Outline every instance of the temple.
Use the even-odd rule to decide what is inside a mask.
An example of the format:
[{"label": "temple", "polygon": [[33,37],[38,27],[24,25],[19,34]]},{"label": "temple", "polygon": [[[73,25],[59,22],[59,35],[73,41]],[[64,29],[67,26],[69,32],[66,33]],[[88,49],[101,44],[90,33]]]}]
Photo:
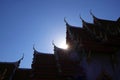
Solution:
[{"label": "temple", "polygon": [[115,21],[102,19],[98,18],[91,13],[91,14],[93,18],[93,23],[91,23],[87,22],[80,17],[80,18],[82,22],[82,27],[78,27],[70,25],[66,20],[64,20],[66,24],[66,43],[69,47],[68,49],[64,49],[57,47],[53,42],[54,49],[54,53],[45,53],[37,51],[33,46],[33,60],[31,65],[31,69],[27,69],[19,68],[19,66],[21,59],[16,62],[11,62],[13,63],[7,62],[0,62],[0,80],[120,80],[120,75],[119,77],[120,71],[120,18],[119,18]]}]

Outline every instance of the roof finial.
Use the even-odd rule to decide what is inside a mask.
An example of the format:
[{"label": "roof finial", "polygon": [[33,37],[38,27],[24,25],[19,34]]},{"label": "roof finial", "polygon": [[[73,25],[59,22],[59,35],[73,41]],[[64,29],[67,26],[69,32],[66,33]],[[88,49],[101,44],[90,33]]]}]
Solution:
[{"label": "roof finial", "polygon": [[24,52],[22,56],[15,64],[16,67],[19,67],[21,60],[23,60],[24,56]]},{"label": "roof finial", "polygon": [[24,56],[24,52],[22,56],[18,61],[19,63],[22,59],[23,61]]},{"label": "roof finial", "polygon": [[81,16],[80,14],[80,20],[81,18],[82,22],[85,22]]},{"label": "roof finial", "polygon": [[90,14],[91,14],[94,19],[95,17],[92,12],[92,9],[90,9]]},{"label": "roof finial", "polygon": [[33,47],[34,53],[37,52],[38,52],[35,48],[35,44],[33,44]]},{"label": "roof finial", "polygon": [[52,44],[56,49],[57,47],[54,42],[55,41],[52,41]]},{"label": "roof finial", "polygon": [[80,19],[83,21],[84,21],[81,16],[80,15]]},{"label": "roof finial", "polygon": [[54,41],[53,39],[52,41],[52,45],[55,46]]},{"label": "roof finial", "polygon": [[33,50],[36,51],[35,46],[35,44],[33,44]]},{"label": "roof finial", "polygon": [[54,42],[54,40],[53,39],[52,44],[55,48],[56,46]]},{"label": "roof finial", "polygon": [[69,23],[66,21],[66,17],[64,17],[64,21],[67,25]]},{"label": "roof finial", "polygon": [[54,46],[54,50],[55,52],[58,47],[54,44],[54,40],[53,39],[52,44]]},{"label": "roof finial", "polygon": [[24,54],[23,52],[22,59],[21,57],[20,61],[23,60],[24,56]]}]

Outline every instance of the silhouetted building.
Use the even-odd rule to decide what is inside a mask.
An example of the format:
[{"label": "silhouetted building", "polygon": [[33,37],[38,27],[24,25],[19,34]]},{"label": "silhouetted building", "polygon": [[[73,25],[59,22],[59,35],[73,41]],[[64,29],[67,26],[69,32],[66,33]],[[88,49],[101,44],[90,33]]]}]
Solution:
[{"label": "silhouetted building", "polygon": [[4,62],[0,62],[0,80],[12,80],[12,76],[13,77],[15,72],[18,67],[19,63],[19,61],[17,62],[8,62],[10,63]]},{"label": "silhouetted building", "polygon": [[18,66],[20,62],[20,60],[16,62],[12,63],[6,63],[1,62],[0,65],[0,80],[120,80],[120,75],[119,77],[120,71],[120,17],[119,19],[115,21],[109,20],[100,19],[96,17],[91,13],[91,14],[93,17],[93,23],[89,23],[85,21],[81,18],[82,22],[82,27],[79,27],[73,26],[67,23],[66,19],[65,21],[66,25],[66,43],[68,44],[69,48],[67,49],[63,49],[59,48],[53,44],[54,46],[54,54],[38,52],[34,47],[34,50],[33,59],[31,67],[33,68],[29,69],[24,69],[18,68]]},{"label": "silhouetted building", "polygon": [[[79,27],[72,26],[65,21],[66,22],[67,30],[66,41],[69,46],[69,48],[68,52],[71,52],[68,54],[73,54],[72,57],[77,55],[77,57],[74,57],[73,61],[74,60],[78,58],[80,62],[79,65],[83,67],[83,71],[85,72],[86,80],[120,80],[120,75],[119,77],[120,71],[120,20],[115,21],[100,19],[96,17],[91,13],[93,17],[93,23],[91,23],[85,22],[81,17],[82,22],[82,26],[81,28]],[[78,57],[79,55],[79,59]],[[79,76],[81,76],[80,74]]]}]

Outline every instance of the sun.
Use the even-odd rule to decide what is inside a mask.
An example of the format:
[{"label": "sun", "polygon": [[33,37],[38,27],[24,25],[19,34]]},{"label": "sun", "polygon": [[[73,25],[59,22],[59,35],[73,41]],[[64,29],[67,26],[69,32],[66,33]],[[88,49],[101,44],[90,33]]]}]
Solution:
[{"label": "sun", "polygon": [[63,42],[59,43],[58,47],[62,48],[63,49],[68,49],[68,46],[64,40]]},{"label": "sun", "polygon": [[53,43],[55,43],[55,45],[59,48],[63,49],[68,50],[69,47],[70,46],[66,44],[66,39],[62,38],[64,37],[60,37],[56,39],[55,42],[53,40]]}]

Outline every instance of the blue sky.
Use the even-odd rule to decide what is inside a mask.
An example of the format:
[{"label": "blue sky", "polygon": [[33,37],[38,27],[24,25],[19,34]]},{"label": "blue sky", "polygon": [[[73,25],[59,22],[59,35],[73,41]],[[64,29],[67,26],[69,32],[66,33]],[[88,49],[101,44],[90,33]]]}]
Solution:
[{"label": "blue sky", "polygon": [[79,15],[81,15],[84,20],[90,22],[93,20],[89,12],[92,9],[93,14],[97,17],[100,18],[113,20],[117,20],[118,17],[120,17],[120,1],[118,0],[0,0],[0,61],[5,62],[13,62],[19,60],[22,56],[24,52],[24,58],[21,62],[20,68],[21,67],[26,68],[30,68],[33,56],[33,46],[35,43],[35,47],[37,51],[48,53],[53,53],[53,47],[52,42],[54,39],[55,44],[59,46],[59,42],[65,41],[66,33],[66,28],[64,20],[64,16],[65,17],[69,24],[77,26],[82,26],[81,20],[79,19]]}]

